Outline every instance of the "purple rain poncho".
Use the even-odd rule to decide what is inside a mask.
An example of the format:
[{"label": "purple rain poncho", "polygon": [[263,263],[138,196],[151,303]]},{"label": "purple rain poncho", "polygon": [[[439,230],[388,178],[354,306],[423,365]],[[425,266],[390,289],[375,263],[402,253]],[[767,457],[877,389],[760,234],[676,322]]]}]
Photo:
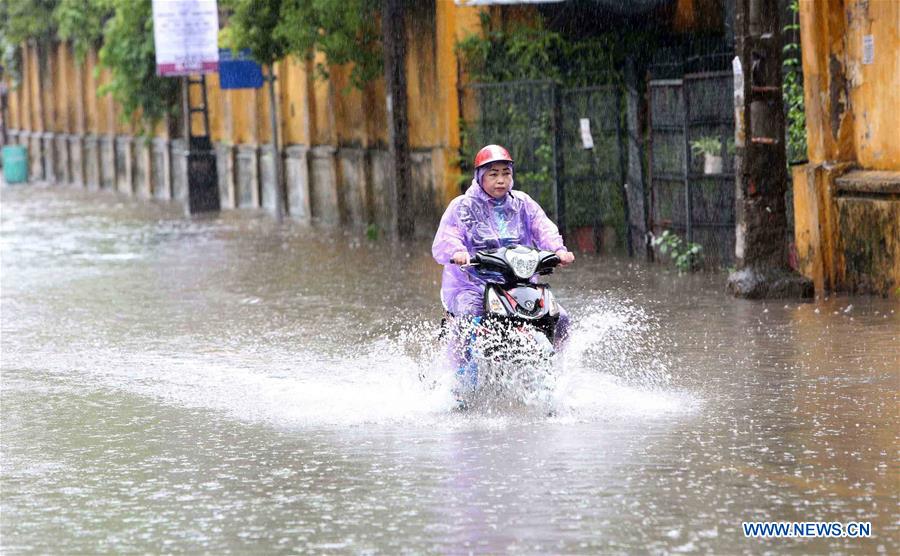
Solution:
[{"label": "purple rain poncho", "polygon": [[485,280],[465,271],[451,262],[452,254],[465,250],[471,258],[476,251],[517,244],[555,252],[566,248],[557,227],[547,216],[538,203],[525,193],[510,190],[502,199],[494,199],[484,191],[477,180],[478,175],[464,194],[451,201],[442,218],[432,246],[432,253],[435,260],[444,266],[442,278],[441,297],[444,308],[454,315],[483,315],[483,297]]}]

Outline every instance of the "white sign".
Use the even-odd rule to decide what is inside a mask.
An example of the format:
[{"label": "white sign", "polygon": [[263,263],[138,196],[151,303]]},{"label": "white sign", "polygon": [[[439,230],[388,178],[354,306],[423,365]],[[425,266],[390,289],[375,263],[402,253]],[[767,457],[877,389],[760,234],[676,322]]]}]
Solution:
[{"label": "white sign", "polygon": [[584,149],[593,149],[594,145],[593,140],[590,129],[590,122],[589,118],[580,118],[580,133],[583,146]]},{"label": "white sign", "polygon": [[196,73],[208,73],[218,71],[218,9],[216,0],[152,0],[157,76],[178,76]]},{"label": "white sign", "polygon": [[874,36],[870,34],[871,35],[863,35],[863,52],[862,63],[865,65],[871,65],[874,61],[874,57],[875,45]]},{"label": "white sign", "polygon": [[735,124],[735,145],[742,148],[745,144],[744,119],[744,77],[741,60],[737,55],[732,59],[733,73],[733,91]]}]

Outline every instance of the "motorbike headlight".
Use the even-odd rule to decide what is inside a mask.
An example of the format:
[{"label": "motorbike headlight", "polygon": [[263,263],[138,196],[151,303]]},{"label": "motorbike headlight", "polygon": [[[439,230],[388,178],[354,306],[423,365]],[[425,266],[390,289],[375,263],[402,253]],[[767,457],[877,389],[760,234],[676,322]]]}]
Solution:
[{"label": "motorbike headlight", "polygon": [[559,313],[559,307],[551,290],[545,289],[546,294],[547,298],[548,307],[548,311],[551,316],[557,316]]},{"label": "motorbike headlight", "polygon": [[507,312],[494,289],[488,289],[487,294],[487,308],[490,313],[498,314],[503,315],[507,314]]},{"label": "motorbike headlight", "polygon": [[532,278],[537,268],[539,261],[539,256],[537,252],[532,250],[508,250],[506,253],[506,258],[517,277],[524,279]]}]

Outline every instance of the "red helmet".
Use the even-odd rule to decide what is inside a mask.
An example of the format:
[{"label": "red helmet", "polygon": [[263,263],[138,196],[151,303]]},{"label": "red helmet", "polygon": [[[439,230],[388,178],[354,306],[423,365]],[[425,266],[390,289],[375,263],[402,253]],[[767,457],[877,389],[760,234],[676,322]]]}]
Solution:
[{"label": "red helmet", "polygon": [[504,147],[492,144],[484,147],[478,152],[474,160],[475,169],[487,164],[499,161],[514,162],[509,153]]}]

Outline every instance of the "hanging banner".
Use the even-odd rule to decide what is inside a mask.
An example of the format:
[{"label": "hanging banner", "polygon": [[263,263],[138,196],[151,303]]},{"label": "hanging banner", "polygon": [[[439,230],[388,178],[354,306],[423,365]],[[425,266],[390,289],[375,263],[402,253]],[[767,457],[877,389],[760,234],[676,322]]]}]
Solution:
[{"label": "hanging banner", "polygon": [[156,62],[156,73],[160,76],[181,76],[191,74],[216,72],[218,68],[218,9],[216,0],[152,0]]}]

